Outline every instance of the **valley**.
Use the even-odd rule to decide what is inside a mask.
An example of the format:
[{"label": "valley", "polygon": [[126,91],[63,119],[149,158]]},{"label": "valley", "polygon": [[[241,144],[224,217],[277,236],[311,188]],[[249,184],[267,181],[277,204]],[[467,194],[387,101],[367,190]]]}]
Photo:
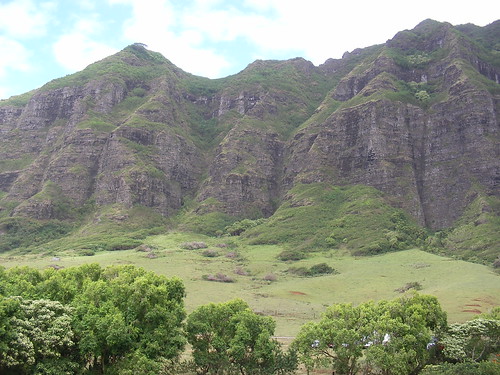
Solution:
[{"label": "valley", "polygon": [[[148,251],[127,250],[99,252],[92,256],[76,256],[72,251],[53,253],[20,255],[15,253],[5,253],[0,256],[0,262],[4,267],[27,266],[39,268],[58,267],[70,267],[88,263],[98,263],[102,266],[132,264],[168,277],[176,276],[181,278],[186,288],[185,308],[189,313],[199,306],[211,302],[223,302],[236,298],[243,298],[258,313],[271,316],[277,323],[276,336],[295,336],[301,326],[309,321],[319,319],[327,307],[333,304],[350,302],[356,305],[369,300],[392,299],[402,295],[397,289],[413,282],[419,283],[421,287],[418,293],[435,295],[448,315],[449,322],[461,322],[472,319],[479,313],[487,313],[494,307],[500,305],[500,277],[490,267],[432,254],[416,249],[407,250],[370,257],[355,257],[344,251],[328,251],[315,253],[306,259],[294,262],[282,262],[276,257],[283,249],[277,245],[247,245],[237,237],[216,238],[190,233],[173,232],[168,234],[147,237],[143,242]],[[301,277],[289,272],[290,268],[307,267],[325,262],[339,273],[312,277]],[[211,257],[202,255],[207,249],[185,250],[181,245],[194,241],[204,243],[218,255]],[[215,275],[219,273],[225,275],[234,282],[220,282],[203,280],[204,275]],[[265,280],[274,274],[273,281]],[[228,246],[221,248],[220,243]]]}]

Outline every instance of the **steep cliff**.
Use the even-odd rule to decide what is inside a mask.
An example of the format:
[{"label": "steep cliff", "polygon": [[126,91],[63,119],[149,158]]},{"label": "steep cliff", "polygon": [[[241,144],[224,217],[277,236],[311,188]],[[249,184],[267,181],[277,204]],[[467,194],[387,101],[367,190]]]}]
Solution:
[{"label": "steep cliff", "polygon": [[[256,61],[236,75],[217,80],[196,77],[180,70],[160,55],[135,44],[75,74],[51,82],[37,90],[0,103],[0,186],[3,217],[72,220],[82,223],[82,211],[98,214],[115,204],[125,210],[140,206],[148,207],[169,218],[181,211],[201,217],[216,213],[225,216],[224,223],[245,218],[271,217],[279,211],[325,203],[323,195],[333,187],[345,186],[348,192],[363,191],[355,211],[363,211],[362,200],[384,200],[369,215],[381,214],[379,233],[383,234],[374,247],[372,238],[364,244],[344,234],[342,245],[353,249],[393,247],[395,222],[388,217],[399,217],[395,210],[406,211],[408,225],[450,232],[445,242],[428,239],[427,243],[462,252],[464,241],[475,249],[472,256],[493,260],[498,249],[499,152],[500,64],[498,59],[499,21],[483,28],[471,25],[458,26],[426,20],[411,30],[402,31],[384,44],[347,53],[339,60],[330,59],[318,67],[301,58],[285,61]],[[329,229],[342,211],[349,216],[348,196],[342,191],[342,202],[331,206],[338,213],[321,219],[322,239],[315,240],[315,246],[340,246]],[[295,190],[311,184],[324,187],[324,194],[315,189],[304,189],[297,204]],[[476,223],[466,239],[459,233],[472,222]],[[478,246],[476,232],[488,238]],[[362,221],[352,221],[353,230],[364,225]],[[354,186],[369,186],[375,190],[355,190]],[[268,232],[271,221],[261,226],[263,234]],[[425,238],[419,234],[420,246]],[[263,235],[254,231],[255,238]]]}]

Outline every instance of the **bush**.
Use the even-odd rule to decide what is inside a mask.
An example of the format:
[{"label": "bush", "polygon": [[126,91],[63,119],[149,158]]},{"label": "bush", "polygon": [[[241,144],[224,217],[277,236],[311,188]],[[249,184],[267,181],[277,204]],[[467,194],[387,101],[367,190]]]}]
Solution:
[{"label": "bush", "polygon": [[304,259],[306,256],[304,252],[297,250],[284,250],[278,255],[278,259],[282,260],[283,261],[296,261]]},{"label": "bush", "polygon": [[477,363],[469,362],[464,363],[445,363],[438,365],[431,365],[427,366],[421,371],[420,375],[496,375],[500,374],[500,363],[496,362],[481,362]]},{"label": "bush", "polygon": [[146,95],[146,90],[144,88],[140,87],[135,87],[131,92],[131,94],[132,96],[143,97]]},{"label": "bush", "polygon": [[233,251],[232,252],[228,252],[225,256],[230,259],[236,259],[240,258],[240,256],[237,252]]},{"label": "bush", "polygon": [[243,276],[248,276],[249,274],[249,272],[241,267],[237,267],[234,271],[235,274]]},{"label": "bush", "polygon": [[202,252],[202,254],[203,256],[208,257],[215,257],[219,256],[219,253],[216,251],[212,249],[208,249]]},{"label": "bush", "polygon": [[212,281],[219,282],[230,283],[234,282],[234,279],[226,275],[221,273],[217,273],[216,275],[210,275],[212,274],[204,275],[203,274],[202,278],[207,281]]},{"label": "bush", "polygon": [[234,223],[226,227],[225,229],[228,234],[232,236],[237,236],[244,232],[245,231],[250,228],[252,228],[265,222],[267,220],[262,218],[254,220],[246,219]]},{"label": "bush", "polygon": [[417,290],[417,291],[422,289],[422,285],[418,282],[410,282],[401,287],[394,290],[395,291],[401,293],[403,293],[411,289]]},{"label": "bush", "polygon": [[78,255],[83,256],[93,256],[95,255],[95,251],[90,249],[80,249],[82,250],[78,251]]},{"label": "bush", "polygon": [[430,99],[430,95],[424,90],[422,90],[415,93],[415,97],[421,102],[425,103],[429,101]]},{"label": "bush", "polygon": [[184,249],[191,250],[207,248],[208,246],[203,242],[198,242],[195,241],[191,242],[186,242],[181,244],[180,247]]},{"label": "bush", "polygon": [[277,281],[277,276],[274,274],[270,273],[270,274],[265,275],[263,279],[264,281],[273,282]]},{"label": "bush", "polygon": [[311,267],[309,271],[309,276],[321,275],[326,274],[336,273],[336,271],[331,267],[325,263],[322,263],[311,266]]},{"label": "bush", "polygon": [[106,243],[106,247],[105,250],[113,251],[120,250],[126,250],[133,249],[141,245],[142,241],[129,238],[115,238]]},{"label": "bush", "polygon": [[296,275],[304,277],[310,277],[319,276],[327,274],[337,273],[339,272],[325,263],[321,263],[311,266],[310,268],[304,267],[291,267],[286,271]]}]

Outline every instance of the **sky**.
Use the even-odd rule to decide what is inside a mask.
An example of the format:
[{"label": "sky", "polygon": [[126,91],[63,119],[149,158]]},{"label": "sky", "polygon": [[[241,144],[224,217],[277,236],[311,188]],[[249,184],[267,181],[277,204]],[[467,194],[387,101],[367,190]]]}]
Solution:
[{"label": "sky", "polygon": [[500,18],[500,2],[496,0],[477,0],[465,3],[455,0],[417,0],[411,1],[391,0],[127,0],[0,0],[0,100],[38,88],[49,81],[84,69],[87,65],[111,55],[136,42],[146,44],[148,49],[159,52],[186,72],[211,78],[218,78],[237,73],[257,59],[284,59],[303,57],[318,66],[329,58],[341,58],[344,52],[385,42],[399,31],[413,28],[420,22],[428,18],[457,25],[467,23],[484,26]]}]

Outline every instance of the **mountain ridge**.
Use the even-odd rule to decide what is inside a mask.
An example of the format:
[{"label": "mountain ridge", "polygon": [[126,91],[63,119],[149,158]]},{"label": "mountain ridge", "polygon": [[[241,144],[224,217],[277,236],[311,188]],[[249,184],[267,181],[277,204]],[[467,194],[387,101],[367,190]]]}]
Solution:
[{"label": "mountain ridge", "polygon": [[[115,204],[126,211],[136,206],[149,207],[165,217],[174,218],[193,230],[192,223],[211,217],[218,224],[208,231],[213,234],[236,220],[272,217],[282,205],[315,206],[315,195],[293,204],[293,189],[303,185],[320,184],[327,190],[339,186],[368,186],[382,192],[388,205],[378,209],[382,218],[402,209],[409,226],[447,233],[445,242],[430,235],[426,241],[450,252],[491,261],[498,255],[498,184],[499,176],[498,140],[500,91],[498,81],[500,72],[497,21],[484,28],[457,26],[426,19],[413,29],[402,31],[384,44],[355,50],[317,66],[301,58],[282,61],[255,61],[238,74],[215,80],[194,76],[181,70],[162,56],[137,43],[75,74],[52,81],[29,93],[0,103],[0,182],[3,221],[16,218],[71,221],[94,220]],[[388,218],[376,245],[351,241],[358,252],[364,248],[367,253],[388,250],[393,223]],[[317,247],[349,247],[349,235],[334,245],[326,240],[335,230],[327,217],[323,240],[316,243]],[[487,238],[463,239],[462,230],[472,220],[479,223],[469,232],[486,234]],[[405,245],[422,245],[423,238]],[[354,230],[364,224],[355,220]],[[474,217],[465,223],[464,216]]]}]

